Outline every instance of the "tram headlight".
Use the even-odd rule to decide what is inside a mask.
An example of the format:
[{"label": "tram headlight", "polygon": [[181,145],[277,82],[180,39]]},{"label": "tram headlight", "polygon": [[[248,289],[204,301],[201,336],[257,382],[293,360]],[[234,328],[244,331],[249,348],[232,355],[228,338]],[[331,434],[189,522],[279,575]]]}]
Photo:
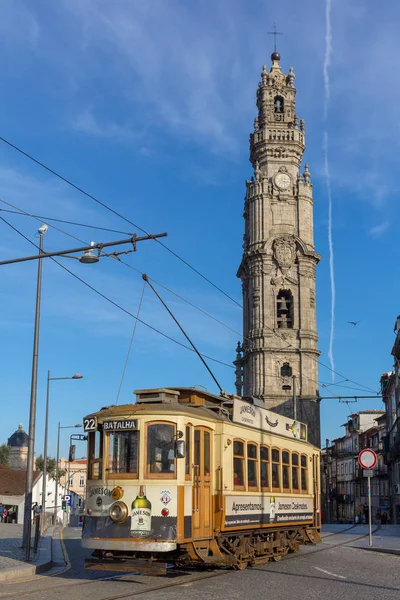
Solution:
[{"label": "tram headlight", "polygon": [[113,504],[110,508],[109,513],[111,520],[117,523],[121,523],[125,521],[128,517],[129,513],[127,505],[123,502],[118,501]]}]

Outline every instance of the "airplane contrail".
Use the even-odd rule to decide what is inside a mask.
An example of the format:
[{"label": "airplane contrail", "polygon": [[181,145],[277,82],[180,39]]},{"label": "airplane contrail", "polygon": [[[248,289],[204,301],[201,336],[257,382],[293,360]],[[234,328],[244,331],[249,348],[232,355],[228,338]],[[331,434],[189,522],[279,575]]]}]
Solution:
[{"label": "airplane contrail", "polygon": [[[328,234],[329,256],[330,281],[331,285],[331,311],[330,334],[328,357],[333,371],[335,367],[333,352],[333,345],[335,329],[335,299],[336,295],[334,273],[334,253],[332,233],[332,204],[331,181],[329,165],[329,142],[326,122],[328,114],[328,109],[330,98],[330,86],[329,69],[332,53],[332,42],[331,19],[332,0],[326,0],[325,11],[325,23],[326,27],[325,40],[325,54],[323,67],[324,89],[325,93],[324,110],[324,119],[325,125],[323,141],[324,163],[324,167],[328,200]],[[332,381],[334,381],[334,374],[332,371]]]}]

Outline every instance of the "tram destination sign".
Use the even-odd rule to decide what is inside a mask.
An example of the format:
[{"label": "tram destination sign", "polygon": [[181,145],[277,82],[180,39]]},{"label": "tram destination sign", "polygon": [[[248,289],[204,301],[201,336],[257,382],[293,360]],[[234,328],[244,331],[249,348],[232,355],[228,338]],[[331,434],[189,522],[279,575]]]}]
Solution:
[{"label": "tram destination sign", "polygon": [[107,420],[102,423],[103,427],[103,431],[129,431],[137,429],[137,420],[129,420],[123,419],[125,420]]},{"label": "tram destination sign", "polygon": [[265,409],[247,402],[235,398],[233,408],[233,421],[240,424],[287,437],[300,440],[307,441],[307,425]]}]

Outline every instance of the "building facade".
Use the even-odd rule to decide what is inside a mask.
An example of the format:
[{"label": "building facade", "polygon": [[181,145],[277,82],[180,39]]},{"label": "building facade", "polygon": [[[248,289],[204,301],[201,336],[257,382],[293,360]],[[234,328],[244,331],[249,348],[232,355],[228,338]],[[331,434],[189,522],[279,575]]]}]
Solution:
[{"label": "building facade", "polygon": [[66,473],[60,478],[60,482],[70,491],[71,491],[78,495],[84,501],[86,491],[87,469],[87,460],[86,458],[69,461],[61,457],[60,462],[60,470]]},{"label": "building facade", "polygon": [[400,358],[400,331],[397,329],[395,342],[392,349],[392,354],[394,358],[394,371],[384,374],[381,378],[382,397],[386,408],[386,425],[387,433],[384,442],[385,456],[385,460],[388,467],[389,477],[389,498],[391,518],[392,523],[396,524],[400,524],[400,385],[399,380]]},{"label": "building facade", "polygon": [[287,75],[281,72],[279,53],[273,52],[270,72],[264,65],[257,91],[258,115],[254,122],[254,131],[250,136],[250,158],[255,174],[247,183],[244,212],[245,230],[243,241],[243,256],[237,275],[242,280],[243,303],[243,344],[238,344],[236,360],[236,392],[286,416],[293,417],[293,390],[298,398],[297,418],[309,425],[309,438],[315,445],[320,445],[320,419],[318,393],[318,359],[316,317],[315,269],[320,257],[314,250],[312,182],[308,165],[300,172],[305,145],[305,125],[296,113],[296,90],[294,86],[295,75],[292,66]]},{"label": "building facade", "polygon": [[335,440],[329,445],[328,440],[321,458],[321,503],[323,507],[326,522],[344,522],[350,523],[368,521],[368,503],[367,480],[358,462],[358,456],[361,450],[369,447],[377,453],[377,464],[373,471],[373,476],[371,480],[371,514],[373,523],[380,523],[383,515],[389,519],[389,489],[388,470],[384,461],[384,441],[386,433],[386,420],[384,411],[376,410],[364,410],[349,416],[348,421],[344,424],[345,430],[345,435]]}]

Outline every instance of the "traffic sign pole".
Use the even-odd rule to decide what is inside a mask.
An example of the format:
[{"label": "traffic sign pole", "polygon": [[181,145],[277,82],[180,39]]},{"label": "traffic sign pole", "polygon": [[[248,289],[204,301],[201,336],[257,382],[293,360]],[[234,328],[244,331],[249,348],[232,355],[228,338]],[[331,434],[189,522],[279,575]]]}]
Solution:
[{"label": "traffic sign pole", "polygon": [[368,497],[369,517],[369,545],[371,548],[372,544],[372,525],[371,496],[371,478],[372,477],[368,476]]},{"label": "traffic sign pole", "polygon": [[368,513],[369,535],[369,546],[372,547],[372,521],[371,498],[371,475],[373,475],[373,469],[377,462],[377,455],[372,449],[368,448],[361,451],[358,457],[358,461],[360,465],[363,469],[364,473],[367,477],[368,491]]}]

